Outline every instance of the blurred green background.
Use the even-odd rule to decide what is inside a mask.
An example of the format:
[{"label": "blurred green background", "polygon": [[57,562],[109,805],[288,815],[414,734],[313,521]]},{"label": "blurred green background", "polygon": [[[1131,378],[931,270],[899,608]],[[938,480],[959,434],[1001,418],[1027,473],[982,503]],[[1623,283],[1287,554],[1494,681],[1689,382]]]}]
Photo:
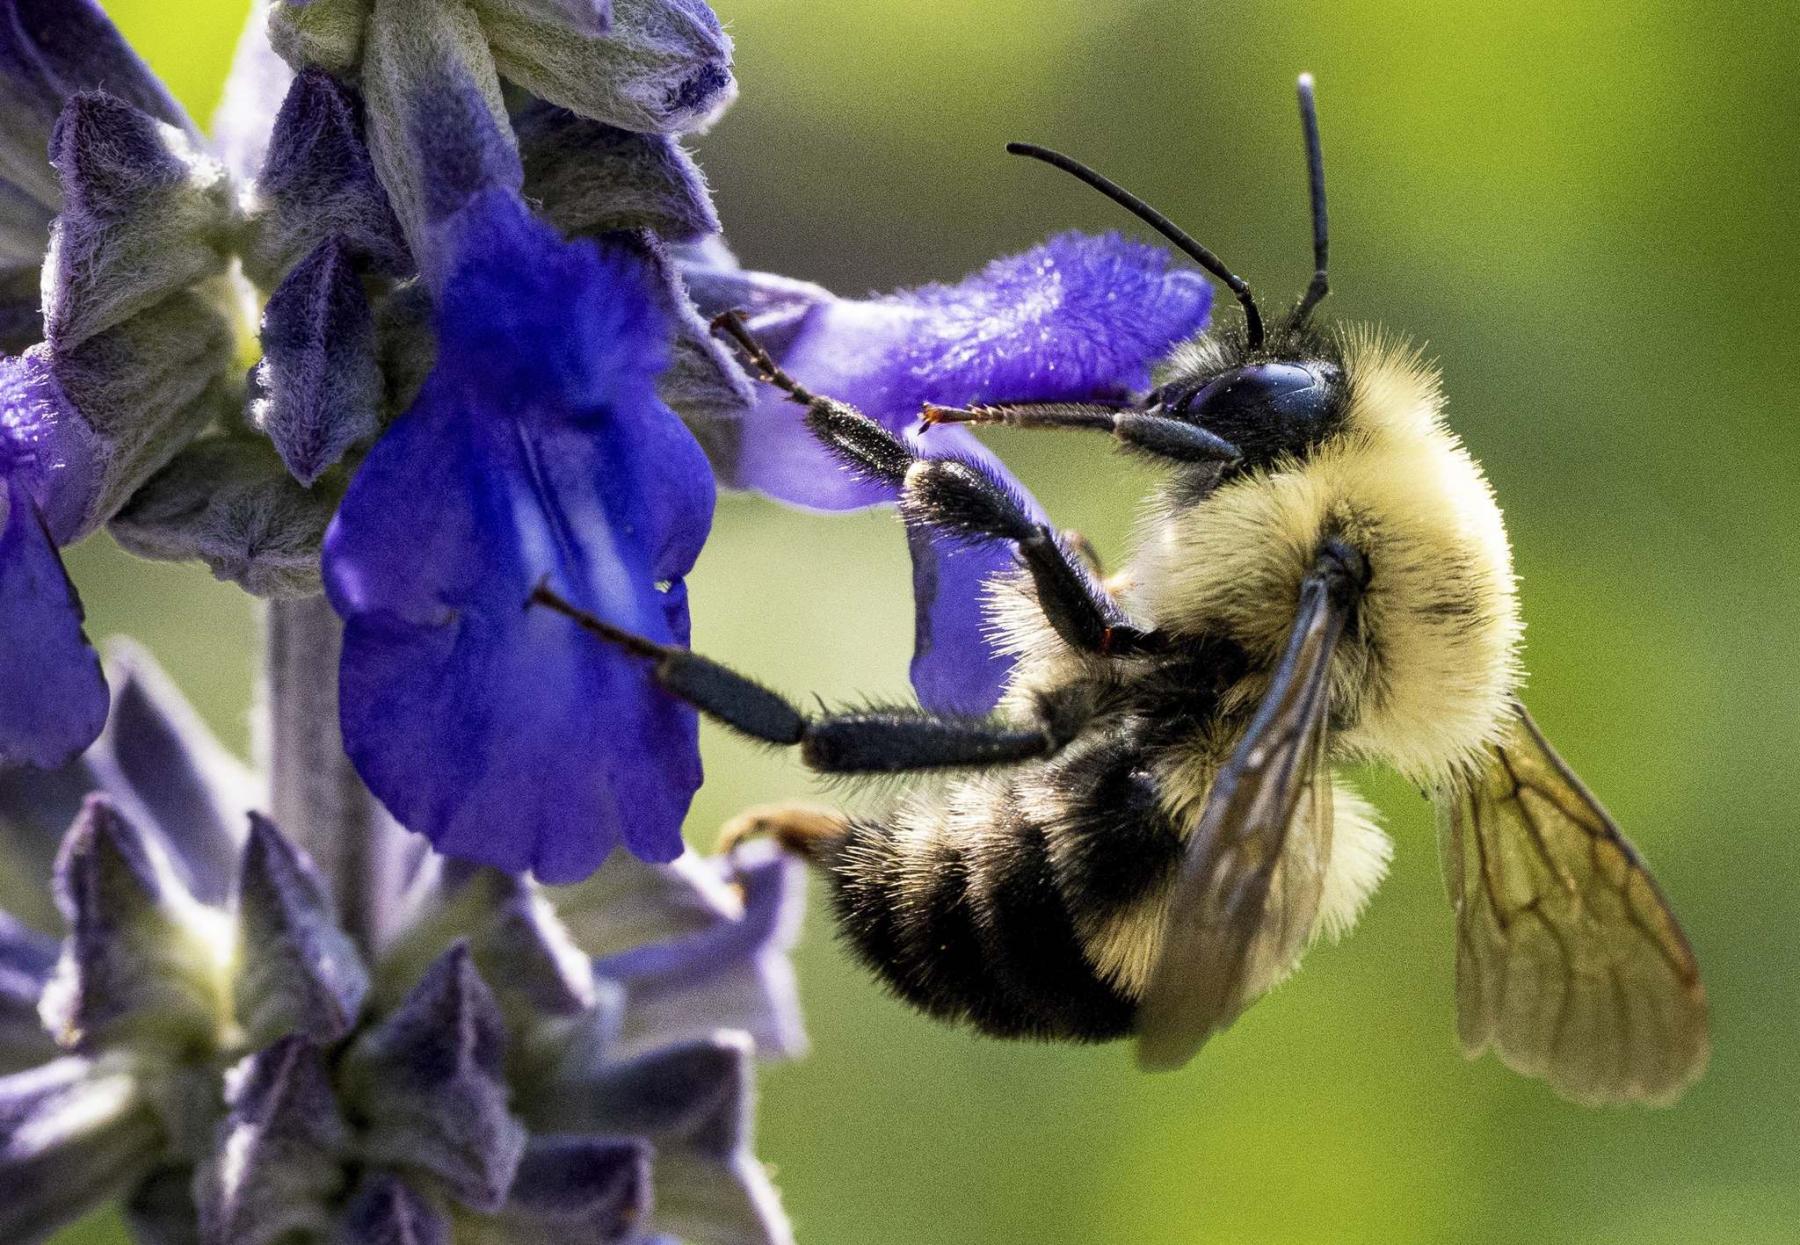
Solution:
[{"label": "blurred green background", "polygon": [[[959,274],[1066,226],[1120,228],[1122,215],[1074,183],[1000,154],[1005,139],[1030,137],[1081,153],[1188,225],[1279,304],[1308,273],[1303,171],[1290,84],[1300,68],[1318,74],[1334,224],[1332,313],[1376,320],[1425,340],[1445,370],[1454,424],[1486,464],[1507,508],[1524,585],[1535,713],[1654,863],[1704,963],[1716,1018],[1712,1070],[1675,1110],[1582,1111],[1487,1060],[1465,1063],[1452,1036],[1451,935],[1427,806],[1393,778],[1370,777],[1398,845],[1390,879],[1351,940],[1326,949],[1179,1075],[1140,1076],[1125,1050],[1005,1046],[936,1027],[885,998],[839,951],[816,911],[797,959],[816,1050],[764,1077],[759,1151],[774,1164],[804,1245],[1362,1241],[1800,1241],[1800,1015],[1795,753],[1800,737],[1800,494],[1798,16],[1793,4],[1137,3],[1060,0],[718,0],[737,40],[742,100],[700,147],[733,242],[746,260],[854,293]],[[798,693],[902,692],[910,632],[905,555],[891,515],[811,516],[731,497],[693,582],[697,645]],[[71,556],[96,634],[126,631],[147,640],[229,741],[243,747],[256,632],[249,604],[196,569],[131,563],[99,539]],[[1118,558],[1145,478],[1087,439],[994,439],[1057,516]],[[214,103],[245,0],[106,0],[120,24],[199,116]],[[810,790],[800,768],[708,731],[709,778],[689,827],[698,845],[737,807]],[[61,1239],[118,1241],[106,1222]]]}]

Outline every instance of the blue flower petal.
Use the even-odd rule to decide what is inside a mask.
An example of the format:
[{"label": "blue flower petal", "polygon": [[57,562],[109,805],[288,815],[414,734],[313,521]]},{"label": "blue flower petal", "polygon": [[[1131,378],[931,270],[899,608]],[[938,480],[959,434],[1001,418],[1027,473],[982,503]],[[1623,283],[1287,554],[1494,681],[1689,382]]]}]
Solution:
[{"label": "blue flower petal", "polygon": [[43,768],[58,766],[88,746],[99,735],[108,714],[108,693],[98,657],[84,634],[82,609],[34,501],[13,479],[0,478],[0,634],[6,638],[0,649],[0,766],[27,763]]},{"label": "blue flower petal", "polygon": [[[805,291],[750,274],[731,274],[702,259],[690,266],[690,278],[716,301],[736,299],[762,311],[750,321],[790,373],[814,391],[852,404],[931,456],[977,459],[1010,485],[1012,479],[964,428],[940,427],[921,440],[917,422],[922,405],[1114,399],[1148,386],[1151,366],[1205,323],[1212,289],[1198,273],[1170,268],[1166,252],[1113,236],[1089,237],[1070,232],[1017,256],[1000,259],[957,285],[932,285],[876,299],[805,302]],[[1014,565],[1009,547],[952,548],[939,539],[912,539],[917,617],[913,680],[923,704],[942,711],[982,714],[996,704],[1012,664],[983,624],[985,584]],[[789,502],[823,509],[847,509],[893,499],[892,490],[853,477],[828,456],[805,428],[801,409],[768,389],[746,417],[730,482]]]},{"label": "blue flower petal", "polygon": [[440,361],[414,406],[379,441],[358,472],[325,542],[326,589],[346,625],[340,696],[345,744],[365,781],[406,826],[429,836],[442,852],[555,882],[584,878],[621,841],[644,858],[666,860],[680,853],[679,825],[700,778],[695,715],[653,686],[646,664],[594,640],[560,616],[524,606],[534,587],[545,580],[578,605],[653,641],[686,643],[688,626],[683,577],[710,527],[711,473],[693,437],[655,396],[655,375],[667,356],[667,326],[640,265],[623,252],[561,242],[509,198],[488,194],[458,221],[462,261],[450,275],[439,317]]},{"label": "blue flower petal", "polygon": [[921,704],[937,712],[968,715],[986,714],[999,702],[1014,659],[998,650],[984,610],[990,581],[1018,566],[1010,546],[1000,541],[980,546],[956,544],[922,532],[908,532],[908,548],[912,560],[915,613],[915,642],[908,674]]},{"label": "blue flower petal", "polygon": [[93,430],[64,387],[59,368],[66,363],[41,344],[18,357],[0,357],[0,478],[12,478],[35,504],[56,546],[66,546],[88,533],[95,522],[94,505],[114,453]]},{"label": "blue flower petal", "polygon": [[[778,306],[788,343],[774,342],[784,366],[812,390],[851,404],[895,432],[913,431],[924,403],[959,404],[1111,398],[1147,387],[1151,365],[1204,324],[1211,301],[1210,287],[1198,273],[1170,268],[1167,253],[1111,235],[1094,237],[1062,234],[1032,250],[996,261],[956,285],[931,285],[871,300],[834,300],[813,305],[797,325],[787,304]],[[745,456],[737,483],[792,503],[830,509],[849,508],[880,499],[870,487],[849,481],[821,449],[805,440],[802,411],[770,389],[748,420]],[[925,442],[932,453],[962,452],[967,444],[940,427]]]}]

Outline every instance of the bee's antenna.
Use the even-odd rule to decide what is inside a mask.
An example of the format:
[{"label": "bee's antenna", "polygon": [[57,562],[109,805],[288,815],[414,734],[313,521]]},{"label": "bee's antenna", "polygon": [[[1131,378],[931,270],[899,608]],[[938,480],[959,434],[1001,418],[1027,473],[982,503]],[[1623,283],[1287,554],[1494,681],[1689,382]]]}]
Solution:
[{"label": "bee's antenna", "polygon": [[1323,161],[1314,90],[1314,79],[1310,73],[1302,73],[1296,83],[1308,165],[1315,272],[1293,314],[1292,323],[1295,328],[1303,327],[1316,306],[1329,293],[1327,215]]},{"label": "bee's antenna", "polygon": [[1070,174],[1102,193],[1135,215],[1196,261],[1201,267],[1227,285],[1243,307],[1249,348],[1255,350],[1262,346],[1264,337],[1262,320],[1248,284],[1228,269],[1217,256],[1144,201],[1094,170],[1068,156],[1034,144],[1010,142],[1005,149],[1011,154],[1027,156],[1042,161]]}]

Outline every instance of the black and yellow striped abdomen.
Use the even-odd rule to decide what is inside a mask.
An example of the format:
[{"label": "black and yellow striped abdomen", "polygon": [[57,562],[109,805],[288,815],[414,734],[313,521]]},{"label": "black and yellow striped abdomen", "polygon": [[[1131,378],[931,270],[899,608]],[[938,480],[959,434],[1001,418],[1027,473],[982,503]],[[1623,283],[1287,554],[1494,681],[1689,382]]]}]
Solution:
[{"label": "black and yellow striped abdomen", "polygon": [[855,820],[820,861],[831,880],[841,935],[897,995],[933,1016],[1001,1037],[1104,1042],[1132,1032],[1137,999],[1097,967],[1090,932],[1155,895],[1173,872],[1182,840],[1158,804],[1141,747],[1124,735],[1084,738],[1053,761],[953,786],[939,799],[910,802],[886,820]]}]

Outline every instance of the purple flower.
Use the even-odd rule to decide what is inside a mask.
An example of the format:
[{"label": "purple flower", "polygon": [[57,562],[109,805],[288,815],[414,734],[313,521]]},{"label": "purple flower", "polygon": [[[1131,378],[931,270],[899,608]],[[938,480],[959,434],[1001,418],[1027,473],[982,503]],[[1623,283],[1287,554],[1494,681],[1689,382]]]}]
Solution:
[{"label": "purple flower", "polygon": [[0,764],[58,765],[87,746],[100,731],[107,713],[107,691],[98,659],[82,631],[82,609],[56,548],[79,532],[94,471],[91,441],[52,377],[26,359],[0,358],[0,637]]},{"label": "purple flower", "polygon": [[[1151,366],[1175,344],[1201,330],[1210,308],[1211,289],[1200,273],[1170,268],[1166,252],[1111,236],[1064,234],[1022,254],[998,260],[956,285],[931,285],[870,300],[836,299],[815,287],[721,265],[715,251],[688,264],[686,276],[704,312],[745,308],[750,326],[800,382],[813,391],[852,404],[931,455],[970,458],[1010,481],[1005,469],[965,428],[940,426],[921,439],[918,415],[925,402],[945,405],[1122,398],[1148,386]],[[911,539],[917,612],[913,682],[924,704],[940,710],[981,714],[995,705],[1011,665],[981,625],[985,583],[1014,564],[1005,546],[963,547],[925,537]],[[767,388],[744,421],[734,455],[722,465],[723,479],[793,504],[837,511],[894,499],[892,492],[849,475],[830,458],[805,428],[802,410]]]},{"label": "purple flower", "polygon": [[539,581],[621,627],[661,642],[687,643],[686,576],[707,533],[713,504],[713,479],[699,445],[656,395],[656,378],[668,359],[671,328],[645,265],[626,249],[562,242],[505,193],[488,191],[455,219],[454,260],[438,312],[439,362],[412,407],[383,437],[360,468],[325,541],[325,586],[347,627],[340,679],[345,744],[365,781],[407,827],[425,833],[445,853],[560,882],[587,876],[621,841],[645,859],[669,860],[680,852],[680,823],[700,778],[694,713],[654,688],[645,665],[524,604]]},{"label": "purple flower", "polygon": [[58,913],[39,903],[48,872],[5,878],[0,892],[29,918],[0,915],[0,1240],[35,1240],[108,1199],[121,1198],[134,1238],[272,1245],[295,1234],[342,1242],[562,1239],[636,1245],[661,1238],[785,1245],[792,1240],[778,1201],[750,1146],[752,1055],[794,1054],[802,1041],[786,956],[798,918],[800,866],[767,852],[746,852],[735,865],[691,857],[651,866],[620,852],[584,884],[552,893],[519,878],[427,857],[393,898],[407,901],[384,922],[392,934],[373,956],[336,926],[327,880],[267,818],[242,816],[257,789],[141,655],[114,673],[119,703],[99,746],[63,770],[0,773],[0,818],[11,859],[40,861],[54,848]]},{"label": "purple flower", "polygon": [[[194,375],[195,352],[167,349],[168,328],[200,324],[186,304],[145,312],[193,274],[223,266],[223,259],[200,237],[221,215],[216,189],[190,154],[191,125],[92,0],[0,0],[0,350],[22,353],[0,359],[0,636],[0,764],[58,765],[90,743],[106,718],[107,694],[99,662],[82,632],[82,610],[55,550],[91,532],[155,466],[154,436],[193,425],[191,379],[165,384],[171,364]],[[41,315],[38,270],[51,249],[49,296]],[[116,227],[127,214],[142,214],[146,228],[123,238]],[[26,347],[45,332],[46,317],[59,332],[59,344]],[[203,326],[196,339],[203,355],[218,343]],[[132,393],[130,413],[113,406],[125,388]]]}]

